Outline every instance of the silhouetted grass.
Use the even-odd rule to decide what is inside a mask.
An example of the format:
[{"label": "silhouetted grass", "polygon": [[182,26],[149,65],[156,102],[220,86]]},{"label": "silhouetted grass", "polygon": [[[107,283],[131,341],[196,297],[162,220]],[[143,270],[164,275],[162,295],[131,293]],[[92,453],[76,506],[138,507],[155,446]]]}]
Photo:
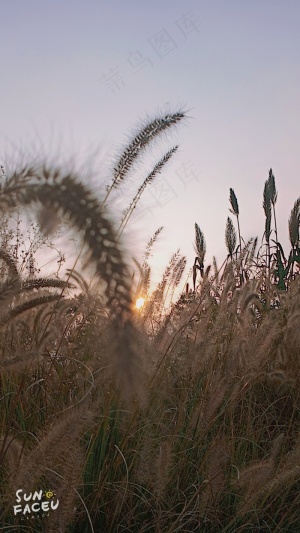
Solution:
[{"label": "silhouetted grass", "polygon": [[[77,177],[58,168],[29,167],[8,176],[0,195],[0,207],[5,210],[36,204],[65,218],[77,232],[86,251],[87,263],[94,265],[98,282],[90,286],[81,273],[70,269],[65,280],[22,275],[17,261],[3,244],[0,255],[3,277],[0,287],[0,487],[1,495],[0,522],[5,531],[31,531],[80,533],[97,532],[169,533],[194,531],[201,533],[248,531],[297,532],[300,527],[299,498],[300,477],[299,456],[300,392],[299,278],[293,270],[299,255],[299,202],[295,203],[289,222],[292,252],[286,266],[277,236],[273,253],[271,247],[272,217],[277,195],[272,171],[264,191],[266,254],[255,253],[256,242],[244,243],[240,232],[237,240],[232,220],[227,221],[225,239],[229,253],[221,268],[205,266],[205,239],[197,223],[195,245],[198,260],[194,272],[195,290],[183,292],[171,309],[168,304],[181,280],[186,262],[179,251],[173,255],[156,290],[149,294],[149,255],[162,228],[149,241],[141,265],[137,264],[139,276],[131,290],[131,272],[116,241],[116,230],[105,207]],[[60,502],[58,508],[47,516],[27,519],[13,513],[17,489],[53,491]],[[147,299],[141,311],[134,310],[132,291]],[[237,199],[231,188],[230,201],[235,216],[240,215]],[[196,285],[197,269],[201,274],[201,283]]]}]

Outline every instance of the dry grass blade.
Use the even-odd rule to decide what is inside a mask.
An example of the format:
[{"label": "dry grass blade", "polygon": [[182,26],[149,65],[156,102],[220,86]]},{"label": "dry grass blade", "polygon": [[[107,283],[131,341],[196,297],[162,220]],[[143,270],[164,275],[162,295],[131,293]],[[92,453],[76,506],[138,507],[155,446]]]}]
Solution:
[{"label": "dry grass blade", "polygon": [[15,473],[20,464],[23,460],[22,453],[23,455],[23,444],[13,435],[0,436],[0,445],[1,464],[5,466],[7,473],[10,475]]}]

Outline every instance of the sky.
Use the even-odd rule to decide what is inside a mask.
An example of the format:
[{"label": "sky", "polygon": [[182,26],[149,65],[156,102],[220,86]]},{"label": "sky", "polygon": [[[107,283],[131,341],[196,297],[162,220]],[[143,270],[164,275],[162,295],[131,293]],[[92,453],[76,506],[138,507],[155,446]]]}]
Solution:
[{"label": "sky", "polygon": [[[273,168],[278,192],[277,210],[279,239],[288,253],[288,218],[294,202],[299,196],[300,141],[299,98],[300,76],[300,4],[298,0],[183,0],[84,0],[0,0],[1,33],[0,56],[1,77],[0,90],[0,161],[17,161],[20,153],[37,154],[50,158],[59,157],[63,164],[71,160],[101,200],[111,178],[111,167],[132,134],[148,119],[154,119],[158,114],[185,109],[188,115],[183,123],[154,144],[120,188],[111,198],[110,208],[116,223],[148,173],[168,149],[179,143],[179,149],[153,184],[147,188],[124,234],[124,245],[129,255],[140,261],[147,242],[160,225],[165,227],[154,249],[151,261],[154,282],[158,280],[171,255],[178,249],[187,257],[188,267],[192,266],[195,254],[193,249],[195,221],[201,227],[207,243],[206,265],[210,264],[214,254],[220,264],[227,255],[224,238],[226,220],[229,215],[229,189],[233,187],[239,203],[241,231],[244,240],[258,235],[260,243],[264,232],[263,190],[269,169]],[[90,178],[86,169],[93,169]]]}]

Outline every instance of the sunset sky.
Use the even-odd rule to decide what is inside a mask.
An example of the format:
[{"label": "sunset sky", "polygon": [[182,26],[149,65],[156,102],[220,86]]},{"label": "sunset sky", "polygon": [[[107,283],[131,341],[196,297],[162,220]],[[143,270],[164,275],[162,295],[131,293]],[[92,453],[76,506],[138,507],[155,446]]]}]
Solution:
[{"label": "sunset sky", "polygon": [[269,168],[273,169],[278,191],[277,204],[279,239],[288,253],[288,218],[294,202],[300,195],[300,31],[300,4],[298,0],[252,0],[244,3],[239,0],[154,0],[150,2],[133,0],[43,0],[1,0],[0,4],[1,26],[0,62],[1,80],[0,160],[5,160],[20,151],[54,156],[59,152],[63,162],[75,156],[78,168],[85,163],[94,167],[90,183],[100,197],[111,179],[109,173],[115,154],[147,116],[154,119],[157,113],[186,109],[188,117],[174,132],[155,145],[113,199],[113,211],[116,217],[127,206],[149,171],[168,149],[178,143],[180,148],[161,175],[146,191],[128,227],[126,242],[129,255],[140,259],[147,241],[159,226],[165,226],[151,261],[157,281],[167,261],[178,248],[187,256],[189,267],[193,263],[194,222],[198,223],[205,236],[207,244],[206,264],[210,263],[214,254],[222,262],[226,255],[224,232],[229,209],[229,187],[233,188],[239,201],[241,230],[245,240],[252,236],[262,238],[264,227],[262,195]]}]

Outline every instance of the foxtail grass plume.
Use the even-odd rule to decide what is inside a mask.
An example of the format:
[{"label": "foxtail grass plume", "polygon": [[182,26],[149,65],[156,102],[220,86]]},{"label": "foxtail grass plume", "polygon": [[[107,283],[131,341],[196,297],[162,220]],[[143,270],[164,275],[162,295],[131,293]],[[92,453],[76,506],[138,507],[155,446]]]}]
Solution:
[{"label": "foxtail grass plume", "polygon": [[116,357],[122,371],[123,378],[133,379],[132,370],[136,360],[136,353],[132,343],[135,336],[135,329],[132,322],[132,306],[130,280],[127,266],[124,261],[121,252],[114,239],[115,232],[105,210],[87,187],[81,183],[76,175],[68,173],[64,174],[60,168],[33,167],[24,167],[24,169],[9,176],[0,193],[0,209],[5,212],[18,206],[27,207],[34,204],[38,204],[49,209],[59,210],[80,233],[84,243],[88,250],[88,262],[94,264],[99,278],[103,280],[106,285],[105,292],[106,304],[111,314],[112,327],[115,333],[116,347]]},{"label": "foxtail grass plume", "polygon": [[269,171],[269,174],[268,183],[270,198],[273,205],[273,207],[276,203],[278,195],[276,188],[275,181],[275,177],[271,168]]},{"label": "foxtail grass plume", "polygon": [[233,189],[231,187],[230,190],[230,201],[232,208],[230,211],[237,216],[239,215],[239,208],[237,198],[235,194]]},{"label": "foxtail grass plume", "polygon": [[267,243],[268,245],[270,240],[271,224],[271,192],[269,183],[268,179],[265,183],[263,197],[263,206],[265,214],[265,236]]},{"label": "foxtail grass plume", "polygon": [[205,240],[204,235],[197,223],[195,223],[195,237],[194,250],[200,261],[201,264],[202,262],[203,264],[206,251],[206,244]]},{"label": "foxtail grass plume", "polygon": [[107,199],[113,188],[117,188],[119,184],[123,181],[137,159],[142,152],[157,136],[176,125],[186,116],[184,111],[180,111],[175,113],[168,113],[147,122],[130,141],[117,161],[113,169],[113,179],[111,185],[108,187],[107,192],[102,204],[105,205]]},{"label": "foxtail grass plume", "polygon": [[138,202],[140,199],[142,194],[148,185],[152,183],[158,174],[160,174],[162,170],[165,165],[170,159],[178,149],[178,145],[168,151],[158,163],[154,167],[150,174],[146,178],[138,190],[129,207],[125,211],[123,219],[117,232],[116,237],[121,235],[125,228],[133,212],[136,207]]},{"label": "foxtail grass plume", "polygon": [[225,241],[228,252],[230,257],[232,258],[236,245],[237,238],[235,229],[232,221],[229,216],[227,219],[225,234]]},{"label": "foxtail grass plume", "polygon": [[288,223],[289,229],[289,236],[291,244],[293,248],[298,245],[299,239],[299,231],[300,209],[300,196],[295,202],[290,215]]},{"label": "foxtail grass plume", "polygon": [[276,218],[275,203],[276,205],[278,195],[275,183],[275,177],[273,173],[272,169],[270,169],[269,172],[268,184],[270,197],[273,209],[274,223],[275,227],[275,231],[276,241],[278,241],[277,222]]},{"label": "foxtail grass plume", "polygon": [[156,230],[154,234],[150,239],[147,244],[144,255],[143,261],[143,265],[146,264],[150,255],[151,251],[152,248],[159,236],[163,229],[163,225]]}]

